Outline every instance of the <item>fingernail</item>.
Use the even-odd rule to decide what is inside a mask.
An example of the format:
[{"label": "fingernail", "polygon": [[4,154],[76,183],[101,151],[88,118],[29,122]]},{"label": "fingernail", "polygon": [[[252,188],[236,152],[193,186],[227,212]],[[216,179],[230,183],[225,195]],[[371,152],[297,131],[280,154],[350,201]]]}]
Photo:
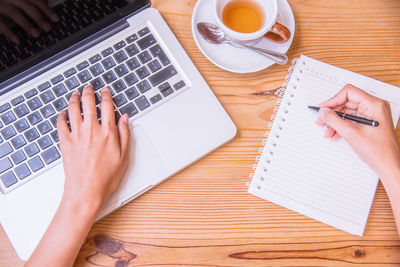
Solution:
[{"label": "fingernail", "polygon": [[42,26],[43,29],[47,32],[51,31],[52,29],[52,28],[51,24],[47,23],[43,23]]},{"label": "fingernail", "polygon": [[324,118],[326,114],[330,109],[328,108],[320,108],[319,113],[321,118]]},{"label": "fingernail", "polygon": [[93,86],[89,84],[88,84],[83,87],[85,88],[93,88]]},{"label": "fingernail", "polygon": [[110,89],[106,87],[105,86],[102,90],[103,93],[110,91],[108,90]]},{"label": "fingernail", "polygon": [[34,37],[39,37],[40,36],[40,32],[36,29],[32,28],[30,31],[31,35]]},{"label": "fingernail", "polygon": [[74,90],[73,95],[80,95],[80,92],[79,91],[75,91]]},{"label": "fingernail", "polygon": [[124,121],[127,125],[129,122],[129,118],[127,114],[124,114]]},{"label": "fingernail", "polygon": [[12,36],[11,39],[12,42],[16,44],[20,44],[20,41],[18,37],[16,36]]}]

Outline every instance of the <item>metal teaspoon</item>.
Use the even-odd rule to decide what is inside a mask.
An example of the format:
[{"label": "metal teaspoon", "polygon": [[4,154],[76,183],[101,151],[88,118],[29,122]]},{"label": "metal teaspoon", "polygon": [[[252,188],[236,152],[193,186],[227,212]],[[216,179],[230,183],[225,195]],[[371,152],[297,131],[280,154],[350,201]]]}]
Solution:
[{"label": "metal teaspoon", "polygon": [[234,46],[238,46],[244,48],[246,48],[269,58],[278,64],[283,65],[287,63],[288,57],[284,54],[265,49],[247,45],[239,42],[231,38],[224,33],[218,26],[211,23],[203,22],[197,23],[197,28],[202,37],[207,41],[211,43],[218,44],[226,43]]}]

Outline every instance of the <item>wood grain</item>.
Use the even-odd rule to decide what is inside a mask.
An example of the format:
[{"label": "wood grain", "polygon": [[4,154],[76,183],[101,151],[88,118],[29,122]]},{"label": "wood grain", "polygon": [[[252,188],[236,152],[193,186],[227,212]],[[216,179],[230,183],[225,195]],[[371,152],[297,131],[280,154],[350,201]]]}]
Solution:
[{"label": "wood grain", "polygon": [[[247,193],[246,183],[267,126],[267,119],[271,116],[276,97],[261,93],[278,89],[287,72],[288,66],[274,66],[255,74],[234,74],[218,69],[204,57],[194,43],[190,28],[191,16],[196,0],[153,0],[153,7],[158,8],[239,129],[238,135],[234,140],[129,204],[106,217],[94,226],[80,252],[75,266],[258,266],[355,266],[363,264],[370,266],[400,266],[400,242],[395,226],[389,202],[383,186],[379,184],[364,236],[360,237],[350,235],[291,211],[257,198]],[[339,0],[290,0],[296,19],[296,32],[294,42],[287,55],[292,59],[304,54],[326,62],[400,87],[400,0],[367,0],[361,1]],[[0,237],[0,266],[22,266],[5,235],[1,230]],[[400,128],[396,132],[400,141]]]}]

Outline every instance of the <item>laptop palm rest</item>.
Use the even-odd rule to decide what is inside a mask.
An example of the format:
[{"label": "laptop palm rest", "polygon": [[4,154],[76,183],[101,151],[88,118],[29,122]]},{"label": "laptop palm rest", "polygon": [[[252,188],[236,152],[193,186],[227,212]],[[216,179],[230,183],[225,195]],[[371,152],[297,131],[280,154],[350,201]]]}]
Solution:
[{"label": "laptop palm rest", "polygon": [[167,167],[159,152],[158,152],[146,133],[143,127],[138,125],[131,129],[131,139],[128,166],[118,188],[110,197],[106,203],[99,217],[99,219],[119,206],[123,205],[146,191],[155,185],[153,182],[155,178],[167,171]]}]

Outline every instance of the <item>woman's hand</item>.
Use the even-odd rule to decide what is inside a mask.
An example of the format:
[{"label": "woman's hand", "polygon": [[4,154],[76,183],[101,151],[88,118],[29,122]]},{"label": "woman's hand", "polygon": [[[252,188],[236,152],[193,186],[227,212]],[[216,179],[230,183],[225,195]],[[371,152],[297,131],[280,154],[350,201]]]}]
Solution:
[{"label": "woman's hand", "polygon": [[[330,99],[320,104],[320,117],[316,123],[320,125],[328,124],[325,136],[332,139],[344,138],[363,161],[364,160],[382,179],[395,169],[400,169],[400,151],[396,140],[390,106],[388,102],[375,97],[352,85],[346,85],[343,89]],[[379,122],[379,127],[374,127],[360,124],[340,118],[334,111],[339,111],[364,117],[368,117]]]},{"label": "woman's hand", "polygon": [[105,201],[118,185],[128,162],[128,152],[130,136],[128,116],[126,114],[121,118],[116,127],[113,101],[110,91],[106,88],[101,91],[101,125],[97,120],[97,115],[93,87],[88,85],[83,89],[82,103],[84,119],[81,115],[80,104],[80,93],[75,93],[71,96],[68,108],[71,130],[69,129],[65,112],[61,112],[58,121],[58,130],[65,174],[64,194],[59,207],[45,234],[29,260],[25,266],[43,267],[52,266],[72,266],[80,248],[98,215]]},{"label": "woman's hand", "polygon": [[[32,36],[36,38],[40,36],[40,33],[36,26],[31,23],[26,17],[27,16],[33,20],[36,24],[46,32],[52,31],[52,22],[54,23],[59,21],[58,15],[47,5],[47,1],[41,0],[0,0],[0,15],[7,17],[12,20],[17,24],[24,30]],[[17,44],[20,42],[19,38],[0,17],[0,31],[11,41]]]},{"label": "woman's hand", "polygon": [[109,90],[105,87],[101,92],[101,124],[98,122],[94,94],[93,86],[86,86],[83,91],[82,99],[83,117],[81,115],[80,103],[81,97],[77,91],[71,96],[68,107],[71,130],[68,127],[66,113],[61,113],[59,117],[58,124],[60,143],[66,179],[65,178],[64,197],[65,201],[75,201],[102,205],[107,198],[117,187],[128,162],[128,153],[130,136],[129,127],[128,116],[124,115],[119,121],[118,126],[116,124],[112,96]]}]

